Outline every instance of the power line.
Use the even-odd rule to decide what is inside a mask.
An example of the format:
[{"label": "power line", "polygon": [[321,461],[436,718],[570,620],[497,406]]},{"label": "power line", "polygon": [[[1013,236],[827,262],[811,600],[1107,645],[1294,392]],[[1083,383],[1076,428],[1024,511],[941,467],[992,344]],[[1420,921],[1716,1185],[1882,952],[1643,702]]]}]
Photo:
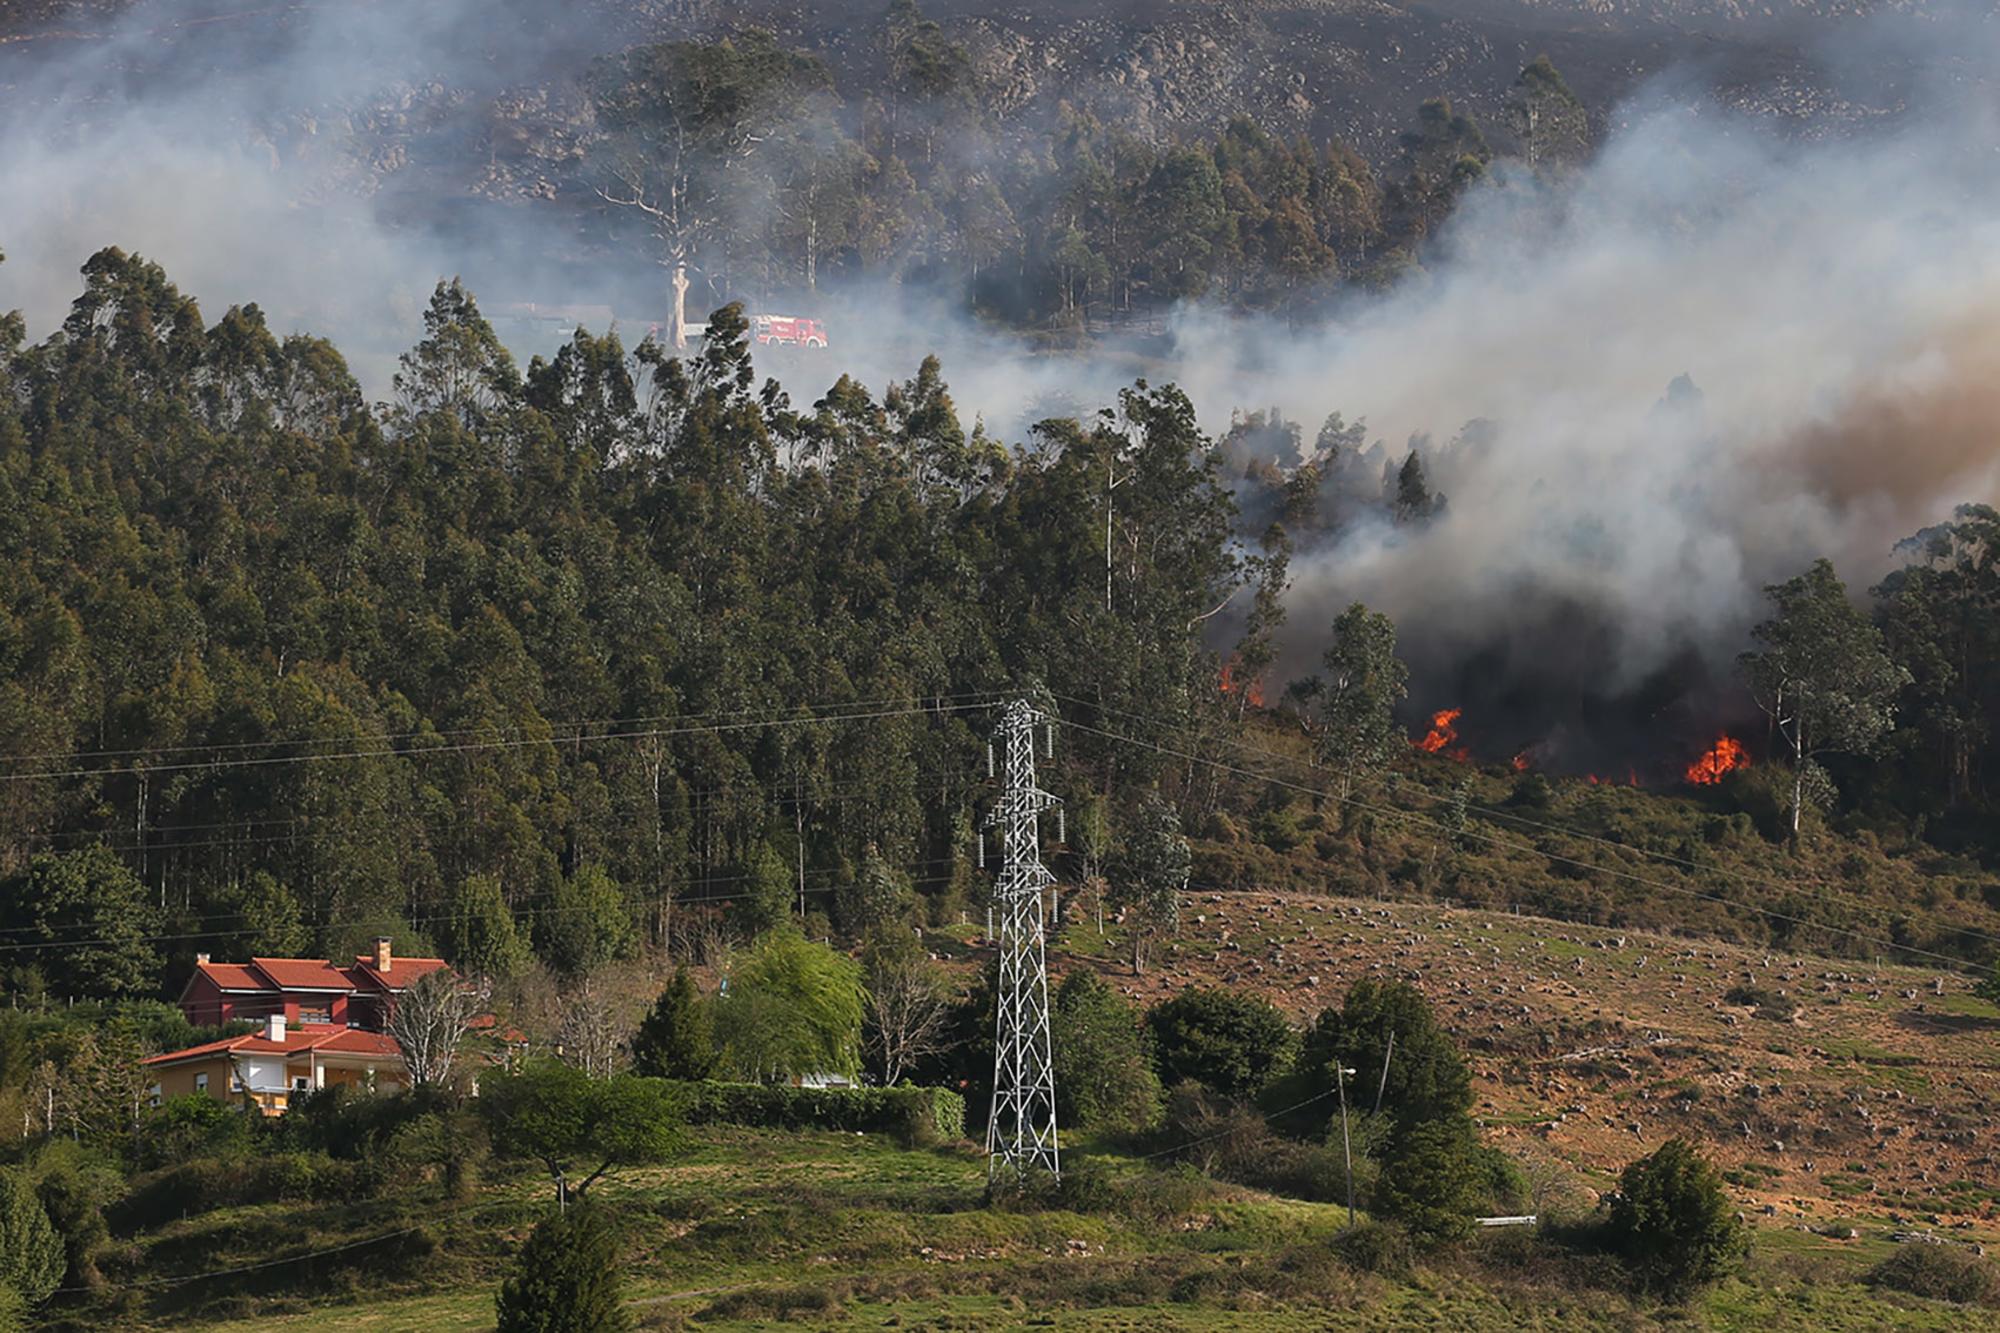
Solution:
[{"label": "power line", "polygon": [[[142,943],[160,943],[207,939],[233,932],[213,927],[201,931],[147,934],[122,938],[99,938],[0,943],[0,953]],[[757,895],[747,893],[675,897],[675,904],[688,909],[719,903],[746,901]],[[445,912],[398,919],[401,923],[416,928],[467,920],[465,912]],[[534,918],[588,910],[581,906],[554,906],[507,908],[513,918]],[[300,923],[322,931],[381,924],[381,916],[353,920]],[[803,891],[810,894],[835,893],[854,884],[842,878],[838,882],[807,886]],[[710,879],[708,883],[739,883],[754,878],[748,874]],[[920,867],[957,863],[957,857],[916,862]],[[920,877],[919,882],[931,883],[945,882],[948,877]],[[839,872],[823,869],[806,871],[807,875],[833,875]],[[786,881],[788,894],[800,891],[789,875]],[[248,921],[246,915],[234,918]]]},{"label": "power line", "polygon": [[[383,747],[336,752],[252,757],[166,764],[145,768],[146,775],[178,772],[286,765],[319,761],[386,758],[421,758],[537,746],[557,746],[568,742],[568,738],[535,737],[531,738],[397,748]],[[708,734],[916,716],[937,716],[960,713],[990,706],[987,702],[939,703],[854,713],[817,714],[789,717],[764,717],[743,721],[604,732],[574,739],[591,741],[659,738],[695,734]],[[132,769],[79,768],[0,775],[0,783],[130,774]]]},{"label": "power line", "polygon": [[[552,728],[583,728],[592,726],[630,726],[642,723],[685,723],[769,714],[769,707],[710,711],[696,714],[654,714],[599,719],[537,719],[536,724],[488,724],[442,731],[428,728],[405,732],[378,733],[369,737],[270,738],[254,741],[76,751],[72,750],[0,755],[0,764],[240,750],[283,745],[346,744],[360,739],[387,741],[436,737],[436,739],[523,730],[528,725],[540,725]],[[870,708],[913,701],[908,695],[863,700],[834,701],[805,707]],[[1000,697],[999,691],[960,691],[949,695],[917,696],[940,701],[992,700]],[[596,738],[582,732],[573,737],[525,738],[558,745]],[[107,772],[133,772],[133,769],[107,769]]]}]

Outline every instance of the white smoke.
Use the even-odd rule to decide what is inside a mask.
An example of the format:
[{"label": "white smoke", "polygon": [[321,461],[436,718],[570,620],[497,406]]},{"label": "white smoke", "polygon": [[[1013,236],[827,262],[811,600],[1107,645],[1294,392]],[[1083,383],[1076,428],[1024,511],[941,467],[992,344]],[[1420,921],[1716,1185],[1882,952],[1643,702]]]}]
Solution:
[{"label": "white smoke", "polygon": [[[1310,670],[1332,616],[1353,599],[1392,613],[1428,693],[1449,691],[1471,671],[1552,678],[1573,692],[1617,695],[1688,659],[1721,675],[1759,612],[1760,588],[1827,554],[1856,587],[1883,573],[1894,541],[1965,500],[1994,498],[2000,396],[2000,163],[1990,71],[2000,66],[1989,14],[1942,24],[1922,13],[1886,27],[1851,28],[1825,56],[1829,68],[1877,68],[1883,51],[1939,76],[1867,133],[1815,139],[1723,112],[1690,75],[1615,110],[1611,135],[1581,174],[1551,183],[1504,170],[1472,196],[1411,280],[1313,330],[1191,305],[1175,313],[1167,347],[1101,345],[1087,355],[1040,356],[932,294],[861,287],[823,302],[834,351],[777,365],[798,401],[810,402],[843,370],[878,389],[936,350],[962,413],[1017,441],[1039,416],[1095,410],[1136,376],[1179,381],[1218,430],[1237,406],[1277,405],[1310,436],[1328,411],[1363,418],[1398,460],[1412,435],[1448,443],[1468,421],[1487,422],[1476,445],[1431,448],[1425,460],[1450,509],[1424,528],[1361,520],[1316,540],[1297,560],[1285,667]],[[533,67],[531,41],[454,55],[488,10],[464,2],[428,5],[414,30],[395,5],[305,12],[280,49],[247,52],[229,79],[120,81],[161,38],[146,27],[42,65],[12,53],[0,150],[0,307],[19,305],[45,334],[78,290],[77,265],[107,243],[144,253],[210,306],[257,300],[279,330],[331,335],[380,394],[395,351],[416,339],[423,302],[438,276],[464,271],[490,309],[508,299],[598,301],[641,319],[665,314],[663,275],[640,254],[607,263],[594,292],[574,292],[574,237],[530,212],[488,209],[478,233],[392,226],[393,208],[347,187],[378,181],[340,117],[391,110],[416,120],[459,93],[424,81],[456,61],[473,96]],[[1662,406],[1670,382],[1685,374],[1701,398]]]}]

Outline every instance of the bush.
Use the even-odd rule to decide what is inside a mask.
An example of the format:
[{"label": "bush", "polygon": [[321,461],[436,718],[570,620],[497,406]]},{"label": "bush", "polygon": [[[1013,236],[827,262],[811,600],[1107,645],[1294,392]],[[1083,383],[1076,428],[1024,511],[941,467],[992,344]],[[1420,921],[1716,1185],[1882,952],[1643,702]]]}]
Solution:
[{"label": "bush", "polygon": [[1192,1084],[1184,1084],[1172,1093],[1162,1136],[1169,1145],[1187,1144],[1176,1155],[1211,1177],[1306,1200],[1332,1202],[1346,1198],[1346,1178],[1342,1154],[1338,1148],[1301,1142],[1276,1133],[1263,1115],[1247,1103],[1220,1098]]},{"label": "bush", "polygon": [[18,1172],[0,1169],[0,1287],[10,1288],[29,1307],[46,1299],[60,1283],[67,1266],[63,1243],[31,1184]]},{"label": "bush", "polygon": [[1335,1254],[1345,1263],[1358,1270],[1390,1278],[1402,1277],[1410,1271],[1415,1261],[1415,1248],[1408,1233],[1399,1224],[1383,1221],[1369,1221],[1348,1229],[1336,1237],[1332,1245]]},{"label": "bush", "polygon": [[126,1181],[109,1159],[74,1141],[57,1138],[45,1141],[32,1152],[26,1171],[50,1220],[63,1244],[66,1270],[64,1285],[95,1286],[101,1281],[96,1259],[109,1238],[103,1210],[123,1192]]},{"label": "bush", "polygon": [[1754,1007],[1758,1017],[1781,1022],[1788,1021],[1795,1016],[1799,1008],[1797,1002],[1788,997],[1780,995],[1768,988],[1739,984],[1726,991],[1723,1001],[1731,1005]]},{"label": "bush", "polygon": [[1290,1066],[1297,1039],[1281,1012],[1261,997],[1223,988],[1203,989],[1191,988],[1155,1006],[1147,1015],[1162,1082],[1169,1087],[1188,1080],[1228,1097],[1253,1097]]},{"label": "bush", "polygon": [[1519,1215],[1529,1210],[1531,1201],[1528,1181],[1519,1163],[1504,1151],[1484,1144],[1475,1146],[1473,1151],[1478,1177],[1476,1209],[1484,1214]]},{"label": "bush", "polygon": [[1965,1304],[1991,1305],[2000,1300],[2000,1274],[1992,1264],[1969,1250],[1952,1245],[1917,1242],[1906,1244],[1868,1273],[1868,1282],[1921,1297]]},{"label": "bush", "polygon": [[964,1098],[951,1089],[901,1086],[890,1088],[809,1088],[709,1081],[700,1082],[660,1080],[679,1101],[688,1124],[728,1124],[759,1128],[790,1129],[808,1128],[893,1134],[906,1145],[926,1145],[965,1137],[966,1106]]},{"label": "bush", "polygon": [[1653,1154],[1626,1167],[1611,1206],[1608,1230],[1609,1240],[1645,1285],[1678,1298],[1724,1274],[1744,1252],[1747,1242],[1715,1170],[1688,1141],[1676,1138],[1667,1142]]},{"label": "bush", "polygon": [[1384,1168],[1375,1203],[1378,1210],[1404,1224],[1417,1244],[1432,1247],[1459,1240],[1469,1233],[1481,1183],[1482,1166],[1468,1128],[1449,1120],[1422,1124],[1402,1135]]},{"label": "bush", "polygon": [[496,1299],[497,1333],[613,1333],[633,1326],[621,1300],[619,1259],[612,1231],[594,1207],[577,1206],[539,1222],[519,1254],[513,1274],[505,1280]]},{"label": "bush", "polygon": [[[279,1143],[301,1151],[323,1153],[342,1160],[357,1161],[371,1159],[407,1125],[439,1112],[440,1103],[424,1091],[394,1094],[371,1091],[351,1085],[331,1085],[294,1099],[285,1117],[258,1127]],[[240,1122],[247,1118],[232,1110]]]},{"label": "bush", "polygon": [[134,1168],[142,1171],[156,1169],[199,1156],[228,1156],[247,1150],[251,1135],[250,1120],[241,1110],[200,1092],[166,1100],[158,1109],[141,1121],[131,1143],[130,1159]]},{"label": "bush", "polygon": [[1146,1033],[1133,1009],[1094,972],[1082,968],[1064,979],[1056,993],[1051,1014],[1056,1082],[1063,1091],[1057,1106],[1061,1125],[1125,1133],[1143,1132],[1159,1121],[1162,1087],[1151,1063]]},{"label": "bush", "polygon": [[110,1224],[118,1230],[156,1226],[192,1213],[280,1200],[290,1202],[345,1202],[370,1196],[385,1182],[381,1172],[370,1164],[337,1160],[320,1152],[280,1152],[265,1156],[193,1158],[139,1179],[114,1209]]}]

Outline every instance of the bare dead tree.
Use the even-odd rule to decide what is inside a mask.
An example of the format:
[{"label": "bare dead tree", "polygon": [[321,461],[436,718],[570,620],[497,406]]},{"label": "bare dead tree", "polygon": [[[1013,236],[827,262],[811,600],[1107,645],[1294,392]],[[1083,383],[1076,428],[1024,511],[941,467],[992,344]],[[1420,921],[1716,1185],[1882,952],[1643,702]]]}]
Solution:
[{"label": "bare dead tree", "polygon": [[768,136],[757,132],[747,111],[723,122],[698,126],[671,100],[656,107],[663,121],[649,133],[629,133],[609,151],[604,169],[606,180],[593,191],[605,204],[640,214],[656,244],[654,258],[659,265],[676,276],[692,268],[705,272],[713,288],[715,276],[699,263],[704,241],[726,222],[735,167],[755,155]]},{"label": "bare dead tree", "polygon": [[914,940],[873,943],[865,954],[866,998],[864,1013],[864,1050],[885,1086],[894,1086],[920,1060],[945,1048],[950,1003],[936,965]]},{"label": "bare dead tree", "polygon": [[396,998],[385,1028],[401,1051],[413,1087],[441,1086],[448,1080],[456,1055],[475,1019],[485,1010],[489,991],[485,982],[469,982],[441,967],[418,978]]},{"label": "bare dead tree", "polygon": [[557,1048],[562,1059],[592,1078],[605,1078],[617,1071],[622,1059],[625,1043],[609,1003],[586,982],[565,1003],[557,1034]]}]

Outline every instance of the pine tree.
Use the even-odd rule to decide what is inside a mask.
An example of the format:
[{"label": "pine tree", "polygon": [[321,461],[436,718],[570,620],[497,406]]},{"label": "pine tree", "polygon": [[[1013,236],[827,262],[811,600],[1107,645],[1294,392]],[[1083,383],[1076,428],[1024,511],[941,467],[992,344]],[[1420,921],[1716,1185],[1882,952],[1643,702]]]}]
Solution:
[{"label": "pine tree", "polygon": [[1420,522],[1431,517],[1440,505],[1440,497],[1434,496],[1429,487],[1418,450],[1412,447],[1397,476],[1396,492],[1393,504],[1394,516],[1399,523]]},{"label": "pine tree", "polygon": [[621,1304],[619,1263],[613,1231],[595,1208],[582,1204],[539,1222],[520,1252],[513,1275],[505,1280],[496,1300],[498,1333],[612,1333],[632,1327],[632,1320]]},{"label": "pine tree", "polygon": [[632,1038],[632,1053],[635,1071],[646,1076],[696,1080],[709,1078],[717,1062],[712,1012],[685,968],[678,968],[668,986],[664,989]]}]

